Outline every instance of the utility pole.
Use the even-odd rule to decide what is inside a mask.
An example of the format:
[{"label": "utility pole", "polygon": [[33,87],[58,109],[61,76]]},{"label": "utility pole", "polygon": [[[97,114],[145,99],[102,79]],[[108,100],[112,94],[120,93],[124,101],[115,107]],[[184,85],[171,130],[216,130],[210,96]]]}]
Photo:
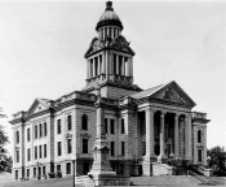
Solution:
[{"label": "utility pole", "polygon": [[73,181],[72,179],[73,182],[72,187],[75,187],[75,159],[72,160],[73,166]]}]

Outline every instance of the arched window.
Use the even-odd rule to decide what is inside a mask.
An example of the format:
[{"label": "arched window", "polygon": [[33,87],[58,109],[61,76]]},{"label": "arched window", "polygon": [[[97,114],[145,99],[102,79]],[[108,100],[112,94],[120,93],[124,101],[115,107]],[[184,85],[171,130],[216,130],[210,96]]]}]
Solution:
[{"label": "arched window", "polygon": [[88,117],[85,113],[83,116],[82,114],[82,130],[88,130]]},{"label": "arched window", "polygon": [[202,134],[201,130],[198,130],[197,134],[198,138],[198,143],[201,143],[202,141]]}]

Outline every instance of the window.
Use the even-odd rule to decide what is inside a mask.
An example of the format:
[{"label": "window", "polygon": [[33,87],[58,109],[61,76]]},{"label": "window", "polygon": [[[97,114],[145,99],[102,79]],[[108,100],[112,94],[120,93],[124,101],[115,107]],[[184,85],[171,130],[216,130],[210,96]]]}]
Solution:
[{"label": "window", "polygon": [[95,74],[94,76],[98,75],[98,57],[95,57],[94,59],[95,71],[94,70]]},{"label": "window", "polygon": [[104,120],[105,133],[107,134],[108,132],[108,119],[106,117]]},{"label": "window", "polygon": [[33,171],[33,176],[35,179],[36,175],[36,168],[34,166]]},{"label": "window", "polygon": [[62,152],[62,146],[61,142],[58,142],[57,145],[58,150],[57,148],[58,156],[61,156]]},{"label": "window", "polygon": [[27,169],[27,178],[31,177],[30,176],[30,171],[31,170]]},{"label": "window", "polygon": [[90,62],[90,76],[93,77],[93,59],[91,59]]},{"label": "window", "polygon": [[44,126],[44,136],[47,136],[47,123],[45,121]]},{"label": "window", "polygon": [[18,170],[15,170],[15,179],[18,180]]},{"label": "window", "polygon": [[88,153],[88,140],[89,139],[86,138],[82,139],[82,153]]},{"label": "window", "polygon": [[200,148],[198,151],[198,162],[202,162],[202,150]]},{"label": "window", "polygon": [[16,131],[16,143],[18,144],[20,140],[19,133],[19,131]]},{"label": "window", "polygon": [[35,139],[39,138],[38,137],[38,126],[36,124],[35,129]]},{"label": "window", "polygon": [[31,149],[29,147],[27,150],[27,161],[30,161],[31,159]]},{"label": "window", "polygon": [[47,156],[47,144],[44,144],[44,158],[48,157]]},{"label": "window", "polygon": [[67,115],[67,120],[68,130],[71,130],[72,128],[72,116],[70,114],[68,117]]},{"label": "window", "polygon": [[72,140],[71,139],[67,139],[67,152],[70,153],[72,152],[72,145],[71,144]]},{"label": "window", "polygon": [[124,118],[122,118],[121,121],[121,134],[124,134],[125,132]]},{"label": "window", "polygon": [[42,158],[42,147],[43,146],[39,145],[39,158]]},{"label": "window", "polygon": [[46,176],[46,168],[47,167],[43,166],[43,176]]},{"label": "window", "polygon": [[41,138],[43,134],[42,131],[42,124],[39,124],[39,137]]},{"label": "window", "polygon": [[198,143],[201,143],[202,141],[202,134],[201,130],[198,130],[197,134],[198,138]]},{"label": "window", "polygon": [[116,74],[116,70],[117,66],[116,67],[117,59],[117,55],[115,54],[113,54],[113,74]]},{"label": "window", "polygon": [[125,68],[125,64],[127,61],[128,61],[128,57],[124,57],[124,62],[126,62],[123,64],[124,68],[123,67],[124,71],[123,74],[126,75]]},{"label": "window", "polygon": [[102,55],[99,55],[99,58],[100,64],[99,64],[100,66],[99,71],[100,69],[100,74],[102,74]]},{"label": "window", "polygon": [[146,142],[142,142],[142,155],[143,157],[146,153]]},{"label": "window", "polygon": [[121,155],[124,156],[125,154],[125,142],[123,140],[121,143]]},{"label": "window", "polygon": [[114,148],[114,144],[113,140],[110,144],[110,152],[111,156],[114,156],[115,155]]},{"label": "window", "polygon": [[122,75],[122,70],[123,64],[122,59],[123,61],[123,56],[119,56],[119,68],[118,66],[119,70],[118,68],[118,74],[121,75]]},{"label": "window", "polygon": [[71,163],[67,163],[66,166],[66,174],[71,174]]},{"label": "window", "polygon": [[19,150],[16,150],[16,162],[19,162],[20,160],[20,154]]},{"label": "window", "polygon": [[30,139],[30,128],[28,128],[27,131],[27,140],[29,143]]},{"label": "window", "polygon": [[35,146],[35,153],[34,156],[35,154],[35,159],[37,159],[37,146]]},{"label": "window", "polygon": [[57,171],[60,172],[61,172],[61,165],[57,165]]},{"label": "window", "polygon": [[57,134],[61,134],[61,119],[58,119],[57,122]]},{"label": "window", "polygon": [[114,134],[115,133],[114,124],[114,119],[111,119],[110,122],[111,130],[111,134]]},{"label": "window", "polygon": [[87,115],[83,114],[85,115],[82,115],[82,130],[88,130],[88,119]]}]

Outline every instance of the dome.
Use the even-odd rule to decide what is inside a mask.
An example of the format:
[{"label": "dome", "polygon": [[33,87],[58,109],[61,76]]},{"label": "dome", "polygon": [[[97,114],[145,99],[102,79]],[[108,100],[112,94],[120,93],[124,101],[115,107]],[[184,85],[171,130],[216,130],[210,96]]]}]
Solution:
[{"label": "dome", "polygon": [[101,16],[96,26],[96,30],[98,30],[100,27],[105,26],[117,26],[121,28],[122,30],[123,28],[123,26],[118,15],[114,12],[114,10],[112,6],[112,2],[111,1],[107,1],[106,3],[106,7],[104,12]]}]

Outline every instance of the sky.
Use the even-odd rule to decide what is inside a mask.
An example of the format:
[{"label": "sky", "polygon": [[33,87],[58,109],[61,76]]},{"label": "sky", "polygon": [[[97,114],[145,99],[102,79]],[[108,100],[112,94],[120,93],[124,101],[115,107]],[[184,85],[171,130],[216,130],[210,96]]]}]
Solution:
[{"label": "sky", "polygon": [[[178,83],[197,104],[194,110],[208,113],[208,118],[212,121],[208,124],[207,137],[208,149],[216,145],[226,146],[226,122],[225,118],[226,106],[226,85],[225,81],[226,71],[226,4],[222,1],[170,1],[138,1],[114,0],[113,5],[124,26],[123,34],[127,39],[136,53],[134,60],[134,73],[135,83],[139,85],[144,89],[174,80]],[[8,121],[12,118],[12,114],[20,110],[28,110],[35,98],[40,97],[54,99],[75,90],[80,90],[85,86],[86,66],[84,55],[93,37],[97,35],[95,26],[105,7],[105,1],[75,1],[51,0],[17,1],[13,0],[5,1],[0,1],[0,83],[1,87],[0,96],[0,105],[9,117],[0,121],[11,140],[12,135],[11,126]],[[13,149],[11,141],[7,146],[10,153]]]}]

